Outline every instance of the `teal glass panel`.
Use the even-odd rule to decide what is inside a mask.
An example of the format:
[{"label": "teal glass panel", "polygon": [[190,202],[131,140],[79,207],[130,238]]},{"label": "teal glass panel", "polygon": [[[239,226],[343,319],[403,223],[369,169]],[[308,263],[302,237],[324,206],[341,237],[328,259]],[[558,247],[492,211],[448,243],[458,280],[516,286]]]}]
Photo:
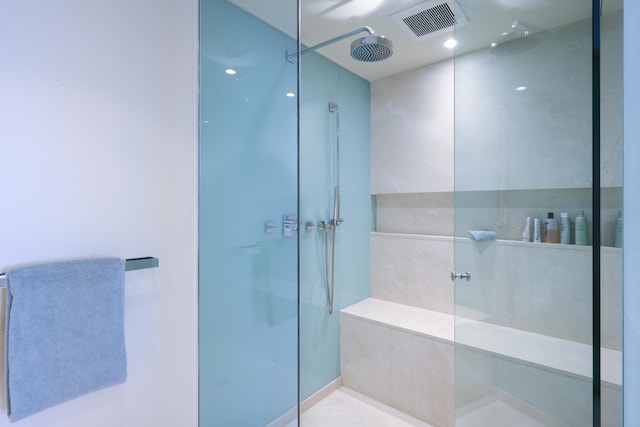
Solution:
[{"label": "teal glass panel", "polygon": [[285,49],[295,49],[297,42],[224,0],[202,0],[200,19],[200,145],[199,162],[199,417],[201,426],[263,426],[286,414],[295,414],[297,403],[297,238],[295,230],[297,219],[297,66],[285,60]]},{"label": "teal glass panel", "polygon": [[[300,246],[300,391],[302,401],[340,376],[340,309],[368,297],[370,293],[369,239],[374,227],[374,205],[370,192],[370,114],[370,83],[316,53],[310,53],[301,57],[300,134],[300,213],[302,221],[329,222],[333,216],[334,190],[337,183],[337,123],[339,114],[340,126],[340,216],[344,221],[337,229],[335,253],[334,304],[333,314],[328,314],[325,244],[331,245],[331,235],[325,240],[325,234],[316,227],[309,231],[301,231]],[[329,102],[337,104],[337,112],[329,111]],[[331,246],[327,253],[331,264]]]}]

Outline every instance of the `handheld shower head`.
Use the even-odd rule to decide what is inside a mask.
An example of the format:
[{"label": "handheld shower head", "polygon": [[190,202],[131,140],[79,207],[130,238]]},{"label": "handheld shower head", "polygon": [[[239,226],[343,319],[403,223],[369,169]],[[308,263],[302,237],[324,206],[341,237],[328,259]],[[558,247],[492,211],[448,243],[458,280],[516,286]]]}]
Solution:
[{"label": "handheld shower head", "polygon": [[366,62],[375,62],[384,60],[390,57],[393,53],[393,42],[383,36],[371,35],[355,40],[351,45],[351,57],[359,61]]}]

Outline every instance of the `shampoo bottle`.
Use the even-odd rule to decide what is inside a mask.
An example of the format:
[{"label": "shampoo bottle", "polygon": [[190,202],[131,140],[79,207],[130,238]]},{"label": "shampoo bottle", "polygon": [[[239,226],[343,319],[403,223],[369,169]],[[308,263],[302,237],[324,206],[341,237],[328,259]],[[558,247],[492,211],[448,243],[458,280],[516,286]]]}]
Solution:
[{"label": "shampoo bottle", "polygon": [[615,241],[614,245],[618,248],[622,248],[623,244],[623,222],[622,213],[623,212],[619,211],[618,216],[615,222]]},{"label": "shampoo bottle", "polygon": [[534,219],[533,236],[533,242],[536,243],[540,243],[541,241],[541,222],[539,217],[535,217]]},{"label": "shampoo bottle", "polygon": [[587,231],[586,218],[584,214],[584,211],[580,211],[578,215],[575,220],[575,245],[587,245]]},{"label": "shampoo bottle", "polygon": [[544,224],[544,229],[545,227],[544,233],[545,237],[544,241],[547,243],[560,243],[560,238],[557,220],[554,218],[554,214],[551,212],[549,212]]},{"label": "shampoo bottle", "polygon": [[565,244],[570,244],[570,223],[569,216],[567,212],[561,212],[560,217],[560,243]]}]

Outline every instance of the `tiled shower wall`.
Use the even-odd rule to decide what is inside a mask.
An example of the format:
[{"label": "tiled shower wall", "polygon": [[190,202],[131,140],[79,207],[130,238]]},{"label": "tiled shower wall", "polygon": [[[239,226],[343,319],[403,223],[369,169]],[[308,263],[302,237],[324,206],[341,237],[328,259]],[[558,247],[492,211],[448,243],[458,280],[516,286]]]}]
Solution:
[{"label": "tiled shower wall", "polygon": [[[574,232],[570,245],[520,243],[525,218],[568,211],[572,219],[583,209],[591,226],[591,22],[583,21],[536,35],[530,50],[523,51],[512,45],[496,52],[489,49],[373,82],[371,86],[371,192],[376,198],[376,231],[371,238],[371,296],[379,300],[464,316],[573,343],[591,343],[591,246],[574,246]],[[614,246],[614,223],[622,204],[622,61],[621,12],[602,17],[602,240],[602,344],[615,358],[612,363],[615,379],[620,377],[622,298],[622,251]],[[471,386],[455,386],[456,406],[499,390],[571,425],[586,425],[590,419],[591,381],[579,381],[570,375],[545,374],[524,364],[489,357],[475,364],[466,359],[476,354],[456,351],[454,367],[447,361],[437,367]],[[602,384],[603,426],[621,426],[621,392],[619,380]],[[475,243],[464,238],[469,229],[491,229],[497,232],[498,242]],[[456,283],[455,294],[449,275],[455,261],[459,269],[473,271],[473,281]],[[391,341],[390,349],[399,346],[386,335],[371,335],[376,346],[362,352],[364,359]],[[386,382],[379,389],[382,394],[395,386]],[[375,384],[377,367],[366,371]],[[403,359],[391,366],[414,366]],[[446,396],[447,383],[437,389]],[[528,86],[527,91],[514,91],[520,85]],[[422,364],[415,372],[416,377],[425,370]],[[433,376],[417,382],[433,383]]]},{"label": "tiled shower wall", "polygon": [[[590,104],[590,62],[590,21],[581,21],[564,28],[536,35],[535,47],[528,52],[510,55],[498,54],[488,49],[430,66],[410,71],[373,82],[371,86],[372,100],[371,192],[377,196],[377,231],[465,236],[468,229],[493,229],[501,239],[520,240],[525,218],[567,211],[573,220],[580,209],[591,219],[591,143]],[[614,223],[622,204],[622,56],[621,12],[603,16],[602,53],[602,219],[603,245],[612,247]],[[529,87],[528,91],[515,92],[514,76]],[[457,230],[453,230],[454,182],[454,160],[455,164],[455,197]],[[503,117],[490,116],[496,110],[505,112]],[[498,82],[510,82],[501,87]]]},{"label": "tiled shower wall", "polygon": [[[372,108],[371,191],[377,202],[376,232],[465,237],[469,229],[493,229],[500,240],[520,241],[525,217],[546,217],[547,212],[569,212],[572,222],[579,210],[584,210],[591,226],[591,125],[588,119],[591,96],[587,88],[583,93],[574,87],[590,88],[590,21],[581,21],[567,27],[537,35],[534,48],[527,52],[510,55],[498,54],[487,49],[437,64],[372,82]],[[622,14],[614,13],[603,17],[602,24],[602,226],[603,248],[602,260],[603,292],[602,298],[603,346],[617,350],[621,349],[621,257],[621,250],[613,248],[615,219],[622,206]],[[586,272],[580,276],[590,284],[590,251],[566,246],[536,248],[515,245],[529,255],[509,261],[513,273],[526,270],[532,274],[503,288],[504,295],[515,292],[517,285],[536,289],[540,275],[527,270],[531,253],[547,252],[549,268],[562,269],[567,259]],[[401,254],[412,251],[410,239],[392,240],[393,244],[406,245],[392,250],[372,238],[372,262],[401,263],[408,261]],[[587,292],[571,280],[566,287],[557,290],[566,295],[565,305]],[[438,302],[437,293],[428,295],[433,310],[453,312],[451,299]],[[585,325],[574,321],[573,331],[563,331],[562,336],[584,342],[591,338],[578,330]],[[514,75],[530,88],[523,93],[499,87],[499,82],[514,82]],[[440,259],[438,266],[444,284],[454,263],[452,254],[449,259]],[[532,324],[518,326],[546,334],[543,323],[535,324],[535,316]],[[495,118],[486,114],[501,104],[504,116]],[[475,86],[464,74],[473,74]],[[522,116],[536,110],[537,117]],[[376,261],[376,252],[386,254]],[[455,123],[460,116],[469,121]],[[505,308],[517,312],[517,306]]]},{"label": "tiled shower wall", "polygon": [[[591,266],[591,247],[584,246],[523,243],[506,241],[474,243],[466,238],[456,242],[456,261],[473,273],[472,282],[459,282],[466,289],[455,296],[456,314],[464,316],[463,309],[472,317],[491,323],[587,344],[591,342],[591,268],[574,268],[583,265]],[[454,313],[454,288],[449,277],[454,249],[453,239],[444,237],[412,235],[392,233],[373,233],[371,237],[371,255],[372,263],[371,290],[373,298],[450,314]],[[621,250],[617,248],[602,248],[602,345],[616,351],[621,351],[621,277],[622,269]],[[548,259],[557,261],[549,266]],[[503,258],[508,262],[495,262]]]}]

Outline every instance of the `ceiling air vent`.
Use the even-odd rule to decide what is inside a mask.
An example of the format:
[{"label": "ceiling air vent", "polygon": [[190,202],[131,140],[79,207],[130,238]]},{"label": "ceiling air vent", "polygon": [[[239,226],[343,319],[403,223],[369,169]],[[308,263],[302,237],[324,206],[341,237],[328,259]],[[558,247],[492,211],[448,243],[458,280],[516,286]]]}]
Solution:
[{"label": "ceiling air vent", "polygon": [[453,0],[438,0],[427,2],[395,14],[391,17],[396,24],[400,26],[411,39],[418,40],[422,40],[451,30],[456,26],[467,24],[468,20],[459,4]]}]

